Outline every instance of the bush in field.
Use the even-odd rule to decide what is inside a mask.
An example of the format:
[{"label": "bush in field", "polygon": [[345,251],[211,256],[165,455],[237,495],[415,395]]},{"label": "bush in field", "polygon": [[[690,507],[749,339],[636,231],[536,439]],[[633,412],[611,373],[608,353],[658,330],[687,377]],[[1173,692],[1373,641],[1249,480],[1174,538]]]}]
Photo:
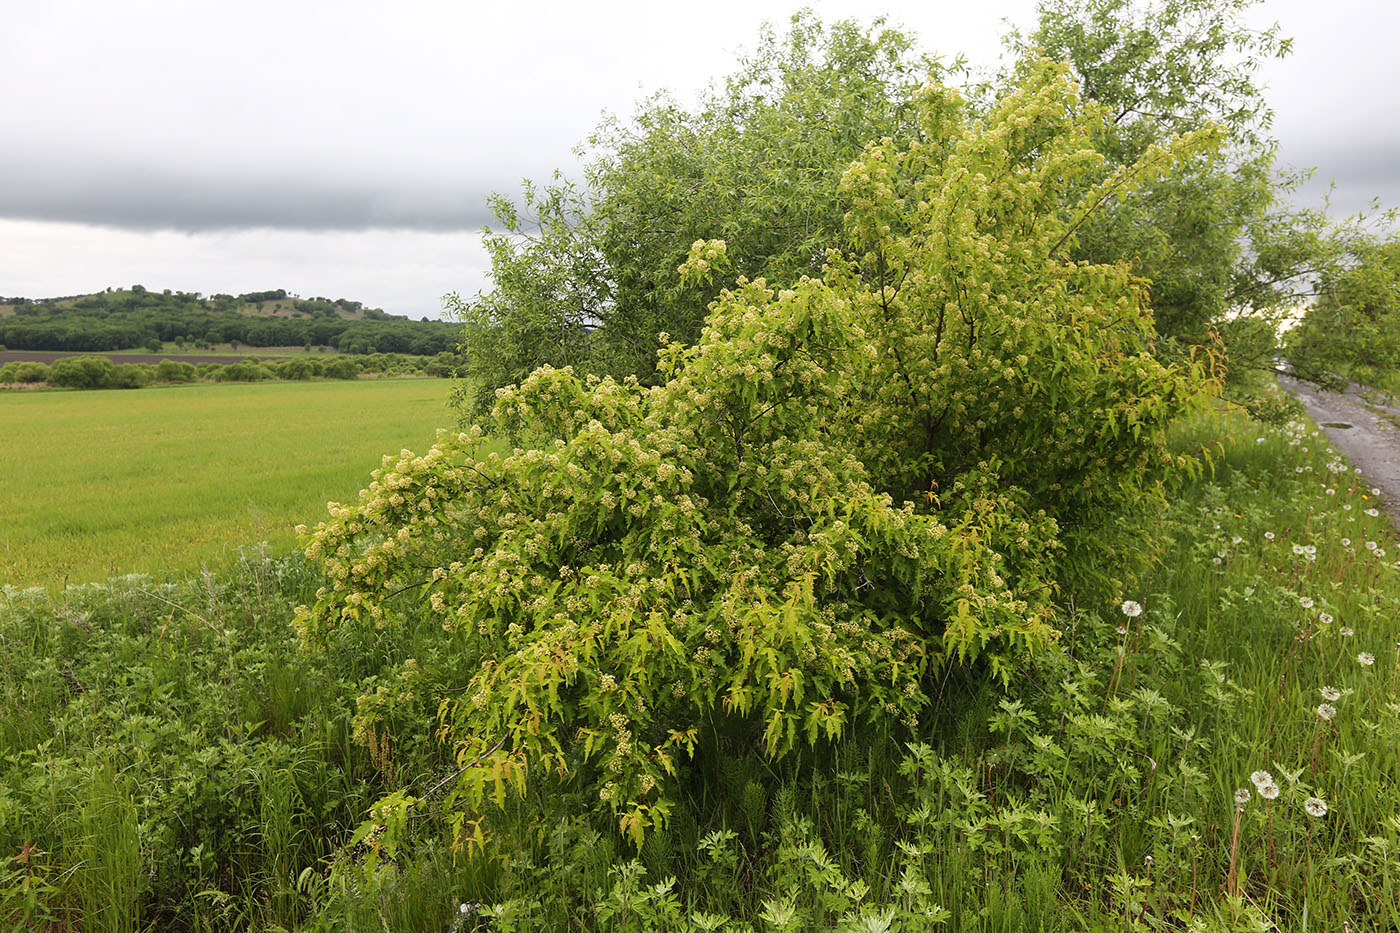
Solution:
[{"label": "bush in field", "polygon": [[272,370],[258,362],[243,361],[225,366],[218,370],[215,377],[217,381],[227,381],[248,382],[268,380],[274,377]]},{"label": "bush in field", "polygon": [[155,380],[155,367],[149,364],[141,363],[117,364],[107,384],[111,388],[138,388],[150,385]]},{"label": "bush in field", "polygon": [[22,361],[14,364],[14,381],[29,384],[46,382],[51,368],[44,363],[28,361]]},{"label": "bush in field", "polygon": [[159,362],[155,368],[154,378],[156,382],[179,383],[187,383],[194,382],[198,377],[198,372],[194,364],[166,359]]},{"label": "bush in field", "polygon": [[105,357],[86,356],[60,358],[51,364],[46,381],[54,386],[85,389],[102,388],[110,385],[115,374],[115,365]]},{"label": "bush in field", "polygon": [[278,378],[288,380],[309,380],[313,374],[311,364],[307,360],[299,358],[293,358],[273,364],[271,368]]},{"label": "bush in field", "polygon": [[325,378],[344,379],[354,379],[359,375],[360,369],[356,362],[342,357],[326,362],[323,368]]},{"label": "bush in field", "polygon": [[[449,631],[473,634],[476,675],[441,705],[442,728],[462,769],[454,792],[473,809],[546,773],[575,775],[636,841],[667,817],[675,769],[718,729],[758,743],[771,757],[875,720],[914,724],[929,701],[926,674],[954,662],[1007,682],[1021,660],[1054,642],[1061,527],[1086,527],[1147,495],[1170,464],[1163,430],[1201,388],[1201,371],[1157,362],[1144,286],[1124,264],[1090,265],[1065,258],[1079,224],[1106,201],[1169,169],[1180,153],[1210,145],[1210,132],[1147,151],[1137,162],[1105,177],[1093,141],[1104,125],[1059,67],[1039,62],[978,121],[954,92],[932,87],[917,95],[918,139],[870,143],[840,179],[851,255],[828,253],[824,276],[780,289],[743,278],[716,298],[698,344],[664,346],[654,388],[545,368],[498,395],[493,418],[520,446],[510,455],[486,454],[481,428],[442,438],[426,455],[389,458],[354,507],[335,506],[306,546],[333,581],[297,619],[306,642],[322,645],[343,626],[397,624],[390,598],[408,592]],[[681,274],[693,280],[725,270],[725,243],[696,241]],[[376,811],[391,828],[415,801],[398,794]],[[365,734],[389,696],[367,696],[361,715]]]}]

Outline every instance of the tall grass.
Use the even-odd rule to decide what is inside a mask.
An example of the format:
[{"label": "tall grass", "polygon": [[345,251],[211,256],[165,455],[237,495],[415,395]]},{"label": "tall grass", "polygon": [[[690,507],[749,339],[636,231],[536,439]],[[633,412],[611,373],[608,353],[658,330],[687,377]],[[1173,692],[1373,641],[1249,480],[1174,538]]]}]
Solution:
[{"label": "tall grass", "polygon": [[[1066,592],[1063,648],[1025,666],[1005,691],[952,666],[926,684],[936,701],[917,730],[874,727],[776,763],[766,760],[741,723],[719,723],[680,776],[681,799],[667,824],[635,852],[566,775],[536,775],[528,795],[466,815],[431,790],[457,766],[432,734],[435,705],[465,683],[472,666],[469,639],[416,623],[406,603],[402,629],[343,631],[322,656],[301,652],[288,630],[289,611],[320,583],[299,561],[248,556],[220,572],[173,586],[123,579],[51,594],[8,590],[0,608],[0,912],[3,921],[121,930],[118,913],[159,929],[368,931],[569,930],[1329,930],[1400,929],[1400,551],[1369,487],[1309,428],[1268,428],[1227,415],[1182,425],[1177,449],[1209,452],[1210,466],[1137,533],[1153,567],[1100,606]],[[373,799],[395,788],[425,796],[406,848],[390,853],[349,842]],[[372,751],[355,740],[356,695],[393,698],[395,711]],[[453,837],[451,821],[481,819],[480,841]]]}]

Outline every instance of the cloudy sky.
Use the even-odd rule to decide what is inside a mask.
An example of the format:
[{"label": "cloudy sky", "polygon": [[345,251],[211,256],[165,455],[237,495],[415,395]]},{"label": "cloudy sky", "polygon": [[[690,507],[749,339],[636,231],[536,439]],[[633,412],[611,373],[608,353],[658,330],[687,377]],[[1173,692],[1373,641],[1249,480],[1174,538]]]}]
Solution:
[{"label": "cloudy sky", "polygon": [[[781,24],[801,2],[710,0],[703,4],[616,2],[277,0],[0,0],[0,54],[9,76],[0,99],[0,295],[57,296],[132,284],[207,293],[283,288],[307,296],[349,297],[399,314],[436,316],[446,291],[470,295],[490,285],[477,231],[490,219],[483,201],[491,191],[517,192],[521,178],[546,179],[555,168],[574,168],[572,150],[607,111],[626,115],[641,96],[666,87],[689,103],[710,78],[726,74],[765,20]],[[1276,21],[1296,40],[1292,57],[1265,66],[1283,163],[1318,170],[1305,194],[1314,200],[1334,181],[1334,211],[1354,213],[1374,198],[1400,205],[1400,58],[1391,47],[1400,31],[1400,5],[1388,0],[1265,0],[1250,16],[1261,27]],[[822,0],[809,4],[826,19],[884,13],[919,35],[925,50],[993,66],[1000,55],[1004,20],[1026,27],[1033,21],[1034,0],[988,0],[976,9],[964,0]]]}]

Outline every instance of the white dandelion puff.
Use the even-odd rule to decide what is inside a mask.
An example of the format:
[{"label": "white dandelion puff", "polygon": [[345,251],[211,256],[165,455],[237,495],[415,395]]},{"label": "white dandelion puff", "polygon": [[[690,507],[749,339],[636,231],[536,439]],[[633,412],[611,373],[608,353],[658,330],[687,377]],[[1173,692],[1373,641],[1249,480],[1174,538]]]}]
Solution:
[{"label": "white dandelion puff", "polygon": [[1143,611],[1143,607],[1138,602],[1131,600],[1126,600],[1120,607],[1123,614],[1130,618],[1138,617]]},{"label": "white dandelion puff", "polygon": [[1249,790],[1245,788],[1240,788],[1234,792],[1234,800],[1236,805],[1240,807],[1244,806],[1251,799],[1251,794]]},{"label": "white dandelion puff", "polygon": [[1302,608],[1307,609],[1313,608],[1314,602],[1312,598],[1305,596],[1299,598],[1299,603]]},{"label": "white dandelion puff", "polygon": [[1271,784],[1275,781],[1269,772],[1260,770],[1251,773],[1250,780],[1257,788],[1261,788],[1266,785]]},{"label": "white dandelion puff", "polygon": [[1329,702],[1334,702],[1340,700],[1341,696],[1341,691],[1331,686],[1325,686],[1321,688],[1320,692],[1323,699]]},{"label": "white dandelion puff", "polygon": [[1319,717],[1325,721],[1331,721],[1335,716],[1337,712],[1335,707],[1328,703],[1322,703],[1317,707],[1316,711]]},{"label": "white dandelion puff", "polygon": [[1363,667],[1369,667],[1373,665],[1375,661],[1375,659],[1373,655],[1367,652],[1362,652],[1357,655],[1357,660]]},{"label": "white dandelion puff", "polygon": [[1326,815],[1328,811],[1327,804],[1321,798],[1315,797],[1309,797],[1305,803],[1304,808],[1308,814],[1316,818],[1320,818]]}]

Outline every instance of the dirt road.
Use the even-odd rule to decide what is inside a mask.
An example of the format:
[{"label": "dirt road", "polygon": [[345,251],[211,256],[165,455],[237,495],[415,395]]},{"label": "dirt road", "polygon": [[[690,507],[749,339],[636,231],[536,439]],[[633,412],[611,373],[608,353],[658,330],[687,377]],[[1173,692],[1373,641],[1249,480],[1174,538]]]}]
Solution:
[{"label": "dirt road", "polygon": [[1343,392],[1323,391],[1312,385],[1285,376],[1280,378],[1281,384],[1304,404],[1309,414],[1322,428],[1330,442],[1357,467],[1371,484],[1381,490],[1386,509],[1396,523],[1400,526],[1400,409],[1393,398],[1354,386]]}]

